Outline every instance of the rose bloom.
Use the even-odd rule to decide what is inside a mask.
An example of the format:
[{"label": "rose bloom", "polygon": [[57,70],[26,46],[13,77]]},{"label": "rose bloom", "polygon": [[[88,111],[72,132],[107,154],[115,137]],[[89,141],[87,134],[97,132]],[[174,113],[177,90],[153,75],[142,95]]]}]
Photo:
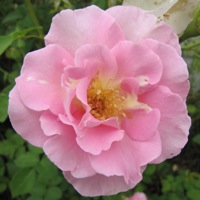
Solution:
[{"label": "rose bloom", "polygon": [[79,193],[85,196],[110,195],[133,188],[136,184],[142,180],[142,173],[148,163],[158,163],[175,156],[179,153],[186,143],[188,138],[188,132],[191,122],[188,116],[185,102],[189,87],[187,66],[182,57],[178,38],[171,28],[163,22],[158,22],[154,15],[148,14],[138,8],[126,6],[117,6],[104,11],[94,5],[83,9],[73,11],[69,9],[62,11],[54,17],[49,32],[45,38],[46,46],[39,50],[29,53],[25,57],[20,76],[16,80],[16,84],[10,93],[9,108],[9,114],[12,125],[18,134],[33,145],[43,148],[46,155],[58,168],[62,170],[65,177]]},{"label": "rose bloom", "polygon": [[124,199],[127,200],[147,200],[147,198],[145,194],[141,192],[136,192],[132,197]]}]

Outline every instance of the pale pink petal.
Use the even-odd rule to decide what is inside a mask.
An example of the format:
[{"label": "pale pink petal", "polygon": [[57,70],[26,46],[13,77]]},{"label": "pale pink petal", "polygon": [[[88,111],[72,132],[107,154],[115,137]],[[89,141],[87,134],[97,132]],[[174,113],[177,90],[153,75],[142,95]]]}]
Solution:
[{"label": "pale pink petal", "polygon": [[153,15],[151,15],[138,8],[130,6],[115,6],[117,7],[112,7],[105,11],[107,12],[112,16],[113,16],[116,21],[116,22],[120,27],[121,29],[125,34],[126,39],[129,40],[136,42],[140,41],[142,39],[148,35],[148,34],[154,27],[157,22],[157,17],[156,17]]},{"label": "pale pink petal", "polygon": [[116,43],[124,38],[123,34],[115,23],[115,21],[110,15],[99,8],[95,6],[91,6],[83,9],[73,11],[69,9],[62,11],[54,17],[49,32],[45,38],[46,45],[53,44],[58,44],[62,46],[66,49],[73,55],[77,49],[86,44],[99,44],[104,45],[110,48],[116,44]]},{"label": "pale pink petal", "polygon": [[100,125],[104,125],[119,129],[120,128],[118,120],[116,117],[112,117],[104,120],[99,120],[94,117],[89,113],[91,112],[86,112],[83,116],[80,122],[78,127],[80,128],[78,129],[82,129],[88,127],[86,128],[90,128],[95,127]]},{"label": "pale pink petal", "polygon": [[41,112],[32,111],[25,106],[21,100],[19,94],[19,92],[16,86],[11,90],[11,91],[9,95],[9,104],[8,111],[9,117],[13,127],[19,135],[29,142],[30,143],[35,146],[42,147],[44,142],[48,139],[48,137],[44,135],[43,131],[40,126],[39,117],[40,119]]},{"label": "pale pink petal", "polygon": [[102,174],[106,176],[124,176],[124,178],[127,183],[132,182],[137,182],[138,179],[139,181],[141,177],[140,172],[140,167],[136,161],[137,153],[133,151],[134,147],[133,143],[129,138],[125,137],[123,139],[118,142],[113,143],[112,146],[108,151],[104,151],[99,155],[98,156],[90,155],[91,164],[97,173]]},{"label": "pale pink petal", "polygon": [[127,200],[147,200],[147,198],[145,194],[141,192],[136,192],[132,197],[124,199]]},{"label": "pale pink petal", "polygon": [[66,125],[66,129],[64,133],[64,134],[55,136],[46,141],[43,147],[45,153],[52,162],[59,168],[64,171],[70,171],[74,172],[74,175],[78,177],[85,177],[90,176],[95,174],[95,172],[92,168],[90,164],[90,162],[86,153],[80,149],[76,142],[75,136],[76,137],[74,130],[71,127]]},{"label": "pale pink petal", "polygon": [[41,127],[43,131],[46,136],[50,136],[54,135],[61,134],[64,128],[64,125],[60,122],[59,117],[53,114],[49,111],[43,111],[43,113],[41,115],[39,120],[41,124]]},{"label": "pale pink petal", "polygon": [[[84,45],[84,46],[77,50],[76,54],[75,55],[75,65],[81,67],[83,67],[85,70],[85,75],[86,73],[88,77],[92,77],[98,74],[106,80],[106,79],[110,79],[114,78],[117,71],[117,65],[115,61],[113,56],[111,55],[110,51],[107,47],[98,45]],[[77,69],[75,68],[74,68],[75,70]]]},{"label": "pale pink petal", "polygon": [[172,27],[167,24],[163,22],[161,22],[157,24],[152,31],[148,34],[147,38],[150,38],[155,40],[161,43],[163,43],[171,46],[174,47],[178,54],[181,55],[181,47],[179,43],[179,38],[177,34],[176,34],[172,28]]},{"label": "pale pink petal", "polygon": [[148,110],[143,109],[139,109],[139,110],[131,110],[132,118],[124,118],[122,121],[122,130],[123,128],[126,132],[133,140],[144,141],[148,140],[155,134],[159,124],[160,120],[160,113],[158,109],[154,109],[150,111]]},{"label": "pale pink petal", "polygon": [[153,50],[160,58],[163,65],[163,73],[160,82],[160,84],[169,87],[171,91],[178,94],[185,100],[189,90],[188,73],[187,65],[183,59],[183,58],[179,56],[175,50],[171,47],[165,44],[159,43],[157,41],[147,39],[149,40],[144,40],[143,43],[146,47],[147,46]]},{"label": "pale pink petal", "polygon": [[156,40],[160,42],[168,44],[174,47],[180,55],[181,50],[178,37],[171,27],[165,23],[163,22],[158,22],[157,17],[142,10],[138,8],[131,6],[118,6],[116,7],[112,7],[106,11],[114,17],[117,23],[125,34],[126,39],[131,40],[135,42],[139,42],[145,38],[151,38]]},{"label": "pale pink petal", "polygon": [[[97,174],[93,176],[87,178],[77,179],[72,176],[71,176],[70,172],[64,172],[64,174],[65,178],[69,181],[80,194],[84,196],[90,196],[111,195],[116,194],[120,192],[126,191],[129,189],[133,188],[137,183],[126,183],[123,176],[113,176],[107,177],[100,174]],[[139,182],[141,180],[141,176],[140,179],[136,180]]]},{"label": "pale pink petal", "polygon": [[82,104],[75,95],[76,91],[73,89],[71,89],[67,88],[66,90],[65,103],[64,101],[65,108],[65,112],[67,113],[65,113],[70,121],[72,121],[72,122],[77,120],[80,121],[85,112],[85,110]]},{"label": "pale pink petal", "polygon": [[136,156],[135,159],[136,163],[140,166],[144,166],[149,163],[151,162],[161,155],[162,147],[160,135],[158,131],[156,131],[156,133],[148,140],[144,142],[136,141],[134,141],[133,146],[133,150],[132,148],[133,154],[137,155]]},{"label": "pale pink petal", "polygon": [[[144,142],[134,141],[130,140],[128,137],[124,136],[124,138],[118,142],[113,143],[112,146],[109,150],[102,152],[99,156],[90,155],[90,159],[92,167],[99,173],[108,176],[113,176],[115,175],[120,176],[124,176],[126,182],[137,182],[143,170],[142,169],[145,165],[157,158],[161,152],[161,146],[160,137],[157,132],[150,140]],[[118,156],[112,156],[116,154]]]},{"label": "pale pink petal", "polygon": [[110,148],[113,142],[118,141],[122,139],[124,135],[124,130],[119,130],[108,126],[102,125],[99,126],[91,128],[85,128],[78,133],[79,136],[76,139],[77,142],[80,147],[86,152],[88,152],[94,155],[97,155],[101,153],[102,151],[107,150]]},{"label": "pale pink petal", "polygon": [[114,55],[118,65],[118,76],[121,77],[125,76],[126,77],[132,77],[140,79],[142,77],[146,78],[149,83],[153,84],[157,83],[160,79],[162,74],[163,67],[159,57],[149,48],[144,46],[145,45],[133,44],[132,42],[128,41],[124,41],[115,46],[112,50],[113,55]]},{"label": "pale pink petal", "polygon": [[122,89],[126,92],[130,94],[135,94],[137,95],[139,89],[139,85],[138,81],[134,78],[130,77],[126,78],[124,78],[121,83],[121,85],[120,83]]},{"label": "pale pink petal", "polygon": [[89,86],[91,79],[90,80],[87,76],[86,78],[80,80],[76,88],[76,95],[77,99],[85,105],[85,107],[89,108],[87,100],[87,90]]},{"label": "pale pink petal", "polygon": [[44,48],[33,52],[28,54],[25,58],[22,72],[23,72],[21,76],[16,79],[18,89],[20,93],[21,98],[25,105],[31,109],[38,111],[49,109],[54,113],[58,114],[64,112],[63,105],[64,94],[64,90],[61,86],[61,78],[63,70],[65,66],[62,61],[69,56],[64,49],[56,45],[51,45]]},{"label": "pale pink petal", "polygon": [[191,120],[187,113],[186,105],[183,101],[179,95],[174,94],[167,88],[163,86],[160,86],[149,92],[141,95],[140,100],[147,104],[153,108],[159,108],[161,116],[159,125],[158,130],[160,134],[161,138],[162,146],[162,153],[160,157],[153,162],[155,163],[161,162],[166,159],[171,158],[179,154],[181,150],[185,145],[188,139],[189,129],[191,124]]}]

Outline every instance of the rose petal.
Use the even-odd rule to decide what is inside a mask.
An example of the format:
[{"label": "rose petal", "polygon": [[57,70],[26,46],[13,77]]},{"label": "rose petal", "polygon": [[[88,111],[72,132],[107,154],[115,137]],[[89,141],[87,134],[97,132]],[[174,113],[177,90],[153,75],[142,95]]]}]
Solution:
[{"label": "rose petal", "polygon": [[116,117],[112,117],[104,120],[99,120],[94,117],[89,113],[91,112],[86,112],[82,118],[78,127],[79,127],[80,130],[87,127],[88,128],[90,128],[95,127],[100,125],[104,125],[119,129],[120,128],[118,120]]},{"label": "rose petal", "polygon": [[74,129],[69,126],[66,125],[66,129],[64,134],[58,135],[55,136],[46,141],[43,148],[45,153],[52,162],[63,171],[71,171],[75,174],[73,175],[81,178],[94,175],[95,173],[90,164],[90,162],[86,153],[79,148],[76,142]]},{"label": "rose petal", "polygon": [[58,116],[55,115],[48,111],[44,111],[41,115],[39,121],[40,119],[41,127],[43,131],[46,136],[50,136],[60,134],[62,133],[64,128],[62,123],[60,121],[58,117]]},{"label": "rose petal", "polygon": [[131,77],[127,77],[129,78],[124,78],[121,83],[121,88],[128,93],[130,94],[134,93],[132,94],[137,94],[139,89],[139,84],[137,80]]},{"label": "rose petal", "polygon": [[131,6],[115,6],[117,7],[112,7],[106,11],[114,17],[117,23],[125,34],[126,39],[131,40],[137,43],[145,38],[151,38],[163,43],[169,44],[175,48],[179,54],[181,53],[181,49],[179,43],[179,39],[175,32],[174,32],[172,28],[165,23],[162,22],[158,23],[157,18],[157,17],[151,14],[149,14],[138,8]]},{"label": "rose petal", "polygon": [[140,9],[135,7],[127,6],[115,6],[117,7],[112,7],[105,11],[107,12],[112,16],[113,16],[117,23],[125,34],[126,39],[134,41],[139,41],[151,31],[152,27],[154,27],[157,22],[157,18],[153,15],[148,14]]},{"label": "rose petal", "polygon": [[116,59],[119,68],[118,71],[118,76],[123,77],[132,77],[136,78],[145,77],[149,83],[154,84],[158,82],[160,80],[162,73],[163,68],[160,59],[152,50],[148,48],[143,45],[133,44],[132,42],[128,41],[124,41],[122,42],[121,42],[112,49],[112,52]]},{"label": "rose petal", "polygon": [[83,9],[78,9],[80,10],[73,11],[69,9],[62,11],[54,17],[51,25],[49,33],[46,35],[45,40],[46,45],[53,44],[58,44],[62,46],[66,49],[73,55],[77,49],[86,44],[100,44],[109,47],[113,47],[116,43],[124,38],[123,34],[115,23],[114,19],[110,15],[103,11],[99,8],[95,6],[91,6]]},{"label": "rose petal", "polygon": [[148,39],[143,41],[143,45],[147,46],[153,50],[160,58],[163,65],[163,73],[160,82],[160,84],[169,87],[171,91],[177,94],[178,94],[185,100],[189,90],[188,74],[187,65],[183,59],[183,58],[178,55],[174,49],[169,46],[162,43],[158,43],[157,41]]},{"label": "rose petal", "polygon": [[191,124],[191,120],[187,113],[186,105],[179,95],[174,94],[167,88],[163,86],[160,86],[151,91],[140,96],[140,101],[146,103],[153,108],[159,108],[161,116],[159,125],[158,130],[161,136],[162,146],[162,155],[152,163],[157,163],[161,162],[166,159],[171,158],[179,154],[181,150],[185,145],[188,139],[189,129]]},{"label": "rose petal", "polygon": [[137,182],[140,178],[140,173],[142,172],[142,168],[147,164],[159,156],[161,152],[161,148],[160,137],[157,132],[150,140],[143,142],[133,141],[128,138],[124,136],[124,138],[118,142],[113,143],[111,148],[107,151],[103,151],[99,156],[90,155],[90,159],[92,167],[97,171],[95,172],[102,174],[106,176],[124,176],[126,183]]},{"label": "rose petal", "polygon": [[[123,191],[127,191],[127,190],[132,188],[138,183],[126,183],[123,177],[121,176],[113,176],[107,177],[100,174],[97,174],[93,176],[87,178],[77,179],[72,176],[71,175],[69,172],[64,172],[64,174],[65,178],[69,181],[80,194],[84,196],[91,196],[108,195],[112,195]],[[138,178],[138,182],[142,179],[140,178],[142,177]]]},{"label": "rose petal", "polygon": [[94,77],[98,72],[100,76],[104,79],[109,79],[107,80],[114,78],[117,71],[117,65],[115,61],[113,56],[111,55],[110,51],[107,47],[98,45],[84,45],[84,46],[78,49],[75,55],[75,65],[84,68],[88,77]]},{"label": "rose petal", "polygon": [[31,109],[38,111],[49,109],[56,114],[65,112],[63,108],[64,90],[61,86],[61,78],[63,70],[65,66],[63,65],[62,60],[68,57],[68,55],[64,49],[56,45],[51,45],[44,48],[33,52],[28,54],[25,58],[24,62],[23,69],[21,76],[16,79],[17,86],[20,93],[21,98],[25,105]]},{"label": "rose petal", "polygon": [[122,122],[122,127],[126,132],[133,140],[144,141],[148,140],[155,134],[159,124],[160,120],[160,113],[158,109],[154,109],[150,111],[144,110],[145,109],[142,109],[138,110],[134,110],[131,112],[132,116],[132,118],[124,118],[124,120]]},{"label": "rose petal", "polygon": [[76,139],[77,142],[80,147],[86,152],[88,152],[94,155],[98,155],[99,154],[104,150],[108,150],[111,146],[113,142],[118,141],[122,139],[124,135],[124,131],[122,130],[118,130],[114,128],[107,126],[103,125],[99,125],[101,126],[90,128],[85,128],[78,133],[79,136]]},{"label": "rose petal", "polygon": [[43,131],[40,126],[39,120],[41,113],[42,112],[36,112],[29,109],[24,105],[20,98],[19,93],[19,92],[16,86],[11,90],[11,91],[9,95],[9,104],[8,111],[9,117],[13,127],[19,135],[29,142],[30,143],[35,146],[42,147],[44,142],[48,139],[48,137],[44,135]]},{"label": "rose petal", "polygon": [[175,49],[180,56],[181,54],[181,47],[179,43],[179,39],[178,36],[170,26],[163,22],[161,22],[157,24],[154,29],[150,32],[149,33],[147,38],[150,38],[155,40],[161,43],[167,44],[175,48]]}]

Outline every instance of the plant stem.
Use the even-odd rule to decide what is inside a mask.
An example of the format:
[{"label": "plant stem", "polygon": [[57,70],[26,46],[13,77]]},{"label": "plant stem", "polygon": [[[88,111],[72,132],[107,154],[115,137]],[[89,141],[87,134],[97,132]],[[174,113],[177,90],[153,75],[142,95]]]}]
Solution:
[{"label": "plant stem", "polygon": [[[36,26],[40,26],[41,27],[38,19],[33,8],[32,4],[30,0],[25,0],[25,3],[31,17],[33,22],[35,25]],[[37,30],[40,37],[41,38],[45,37],[44,36],[43,31],[40,29]]]},{"label": "plant stem", "polygon": [[198,42],[187,46],[183,46],[182,49],[182,50],[186,50],[191,49],[195,47],[200,45],[200,42]]}]

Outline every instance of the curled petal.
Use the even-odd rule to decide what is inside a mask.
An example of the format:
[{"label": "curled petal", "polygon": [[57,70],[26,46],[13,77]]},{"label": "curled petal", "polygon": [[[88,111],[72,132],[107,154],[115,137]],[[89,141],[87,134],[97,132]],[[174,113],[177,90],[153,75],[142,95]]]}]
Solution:
[{"label": "curled petal", "polygon": [[78,133],[79,136],[76,139],[77,142],[82,149],[86,152],[88,152],[94,155],[98,155],[99,154],[104,150],[108,150],[111,146],[113,142],[118,141],[122,139],[124,135],[124,131],[122,130],[118,130],[114,128],[107,126],[103,125],[99,125],[101,126],[90,128],[85,128]]}]

